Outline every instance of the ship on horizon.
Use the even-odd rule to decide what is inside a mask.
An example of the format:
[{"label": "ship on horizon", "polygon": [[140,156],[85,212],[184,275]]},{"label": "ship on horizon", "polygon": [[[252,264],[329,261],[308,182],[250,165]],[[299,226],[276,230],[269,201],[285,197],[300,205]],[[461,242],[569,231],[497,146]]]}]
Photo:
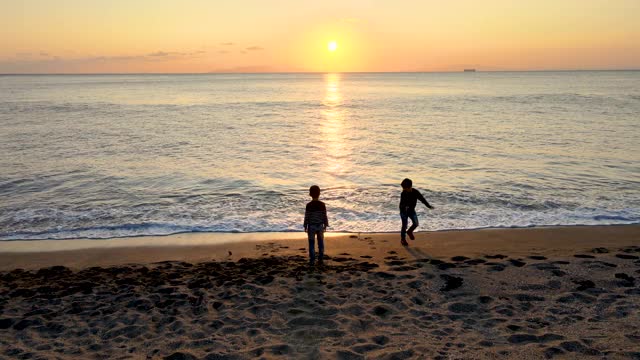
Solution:
[{"label": "ship on horizon", "polygon": [[474,68],[467,68],[469,69],[464,69],[464,72],[476,72],[476,69]]}]

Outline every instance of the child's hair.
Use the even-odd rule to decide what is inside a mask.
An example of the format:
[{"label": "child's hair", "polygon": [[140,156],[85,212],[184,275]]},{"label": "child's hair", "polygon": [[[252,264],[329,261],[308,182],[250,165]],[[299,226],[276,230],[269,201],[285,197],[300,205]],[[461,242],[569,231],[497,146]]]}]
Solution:
[{"label": "child's hair", "polygon": [[309,195],[313,198],[315,198],[319,197],[320,193],[320,189],[319,186],[315,185],[312,185],[309,190]]},{"label": "child's hair", "polygon": [[404,188],[408,188],[412,187],[412,180],[406,178],[401,182],[401,186]]}]

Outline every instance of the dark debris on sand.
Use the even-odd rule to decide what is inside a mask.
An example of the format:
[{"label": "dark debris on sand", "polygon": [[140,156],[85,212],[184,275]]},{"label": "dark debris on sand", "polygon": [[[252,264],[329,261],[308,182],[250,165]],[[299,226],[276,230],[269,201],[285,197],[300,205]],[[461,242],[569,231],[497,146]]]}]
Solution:
[{"label": "dark debris on sand", "polygon": [[[76,271],[60,266],[31,271],[17,270],[0,274],[0,358],[104,358],[204,359],[287,358],[390,358],[397,359],[442,358],[506,358],[528,354],[538,358],[601,356],[624,357],[636,353],[640,330],[632,319],[639,317],[640,289],[636,280],[635,248],[624,248],[613,254],[598,250],[596,261],[587,256],[551,260],[539,255],[526,256],[526,261],[497,254],[479,260],[457,255],[445,261],[438,259],[412,259],[393,251],[379,265],[347,253],[327,257],[325,266],[309,268],[307,256],[276,256],[194,264],[176,261],[105,268],[94,267]],[[616,324],[616,330],[625,329],[614,349],[608,349],[608,342],[598,336],[612,327],[606,324]]]}]

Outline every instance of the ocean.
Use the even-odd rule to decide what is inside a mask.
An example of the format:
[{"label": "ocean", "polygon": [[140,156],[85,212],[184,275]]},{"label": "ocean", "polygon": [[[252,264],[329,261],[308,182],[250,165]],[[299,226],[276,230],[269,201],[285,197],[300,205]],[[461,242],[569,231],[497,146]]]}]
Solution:
[{"label": "ocean", "polygon": [[382,73],[314,74],[80,75],[38,75],[0,76],[0,240],[104,238],[196,232],[301,232],[309,185],[319,185],[328,210],[331,232],[388,232],[400,230],[398,207],[402,179],[408,177],[436,209],[417,205],[422,231],[500,227],[625,224],[640,223],[640,72],[628,71],[570,72]]}]

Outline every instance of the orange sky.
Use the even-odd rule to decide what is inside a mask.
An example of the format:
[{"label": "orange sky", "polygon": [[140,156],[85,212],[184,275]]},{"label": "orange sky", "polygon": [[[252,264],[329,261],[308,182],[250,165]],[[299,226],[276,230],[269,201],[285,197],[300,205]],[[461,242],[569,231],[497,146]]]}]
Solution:
[{"label": "orange sky", "polygon": [[[456,71],[471,67],[481,70],[609,69],[640,69],[640,0],[485,0],[415,0],[336,0],[314,1],[290,0],[246,0],[224,1],[198,0],[115,0],[105,1],[83,0],[21,0],[1,2],[0,10],[0,73],[203,72],[374,71]],[[327,51],[327,41],[336,40],[340,47],[334,52]]]}]

